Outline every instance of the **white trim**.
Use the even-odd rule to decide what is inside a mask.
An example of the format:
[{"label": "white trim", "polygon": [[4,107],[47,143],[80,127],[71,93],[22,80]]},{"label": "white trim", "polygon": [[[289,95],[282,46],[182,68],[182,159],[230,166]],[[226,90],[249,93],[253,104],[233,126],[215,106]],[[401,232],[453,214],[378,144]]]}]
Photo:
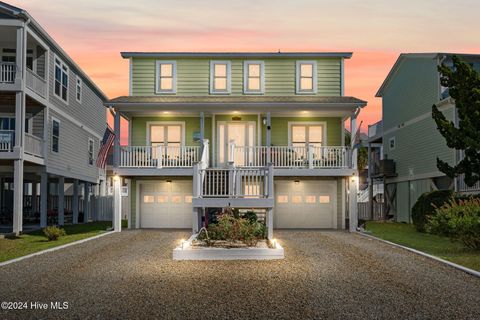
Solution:
[{"label": "white trim", "polygon": [[[255,146],[257,142],[256,139],[256,131],[257,131],[255,127],[256,123],[256,121],[233,121],[223,120],[221,121],[217,121],[214,127],[215,127],[216,131],[218,137],[220,137],[220,131],[219,126],[223,124],[224,126],[225,124],[225,130],[228,130],[227,127],[229,123],[233,123],[238,124],[238,123],[245,124],[246,126],[245,138],[249,137],[248,136],[249,130],[249,126],[253,125],[254,129],[253,131],[254,137],[253,135],[252,140],[254,144],[253,146]],[[225,156],[227,156],[224,160],[225,160],[223,164],[221,165],[225,165],[228,164],[228,148],[229,141],[225,141],[227,144],[224,157]],[[218,164],[220,159],[219,160],[220,155],[219,152],[218,154],[214,154],[215,162],[215,164]],[[218,148],[219,151],[220,149],[220,139],[219,139],[214,143]]]},{"label": "white trim", "polygon": [[[210,63],[210,80],[209,93],[213,95],[231,94],[231,61],[221,60],[211,60]],[[214,66],[217,64],[225,64],[226,66],[226,90],[224,91],[216,91],[214,88]]]},{"label": "white trim", "polygon": [[27,259],[33,257],[47,253],[63,249],[72,246],[87,242],[88,241],[96,239],[114,233],[111,231],[106,231],[106,232],[87,238],[76,241],[59,246],[40,251],[20,257],[5,261],[0,263],[0,267]]},{"label": "white trim", "polygon": [[327,127],[327,122],[325,121],[289,121],[288,124],[288,144],[290,147],[292,143],[291,138],[291,127],[295,125],[306,125],[304,126],[321,125],[323,128],[322,133],[323,135],[322,140],[322,146],[328,146]]},{"label": "white trim", "polygon": [[100,140],[104,137],[101,136],[92,129],[82,123],[63,111],[51,103],[50,103],[48,107],[51,111],[52,110],[57,113],[62,117],[66,119],[79,127],[84,130],[88,132],[92,135]]},{"label": "white trim", "polygon": [[[264,61],[252,60],[245,60],[243,66],[243,92],[244,94],[253,95],[260,95],[265,94],[265,65]],[[249,65],[260,65],[260,76],[259,74],[260,81],[260,90],[249,90],[248,87],[248,82],[249,78],[248,69]]]},{"label": "white trim", "polygon": [[[318,90],[317,79],[318,76],[317,71],[317,62],[313,60],[297,60],[296,63],[296,86],[295,90],[297,95],[307,95],[316,94]],[[308,64],[313,66],[312,71],[312,85],[313,89],[308,91],[306,90],[300,90],[300,69],[302,64]]]},{"label": "white trim", "polygon": [[361,232],[357,232],[357,234],[361,235],[368,238],[372,239],[403,249],[434,260],[440,262],[449,266],[455,268],[472,275],[480,278],[480,272],[474,270],[452,262],[445,260],[433,255],[402,245],[386,240],[377,237],[372,235]]},{"label": "white trim", "polygon": [[344,96],[345,94],[345,85],[344,68],[344,59],[342,56],[341,61],[340,67],[341,69],[341,96]]},{"label": "white trim", "polygon": [[[61,101],[68,106],[69,102],[69,93],[70,87],[69,89],[70,79],[70,74],[68,65],[64,63],[64,62],[58,55],[54,54],[54,69],[53,88],[54,97]],[[66,100],[65,100],[59,95],[55,92],[55,83],[56,79],[55,74],[55,69],[58,65],[59,66],[61,70],[62,74],[62,80],[63,78],[63,72],[66,72],[67,76],[67,83],[66,88],[67,86]],[[59,62],[59,64],[56,63],[57,59]],[[63,86],[62,82],[61,84],[61,88]],[[66,70],[63,69],[66,68]]]},{"label": "white trim", "polygon": [[[81,78],[77,75],[76,74],[75,83],[75,98],[77,102],[81,104],[82,103],[83,89],[83,82]],[[78,93],[81,93],[80,94],[80,98],[78,98]],[[78,86],[80,87],[80,91],[78,92]]]},{"label": "white trim", "polygon": [[[57,154],[60,153],[60,149],[61,125],[61,121],[58,119],[52,116],[51,115],[51,119],[50,136],[50,152],[53,152]],[[53,125],[54,121],[58,123],[59,130],[58,135],[58,150],[56,151],[53,150]]]},{"label": "white trim", "polygon": [[[155,75],[155,93],[158,94],[176,94],[177,88],[177,65],[176,61],[172,60],[156,60]],[[160,81],[160,65],[162,65],[163,64],[171,64],[172,66],[172,89],[160,89],[159,87]]]},{"label": "white trim", "polygon": [[434,172],[423,173],[421,174],[407,175],[391,178],[386,179],[386,184],[394,183],[419,180],[427,179],[439,177],[443,177],[446,175],[445,174],[439,171],[432,171]]},{"label": "white trim", "polygon": [[[89,136],[87,146],[88,157],[87,160],[89,166],[94,166],[95,162],[95,141],[91,138]],[[90,159],[90,142],[92,145],[92,162],[91,164],[89,163]]]},{"label": "white trim", "polygon": [[151,145],[150,136],[150,129],[152,125],[162,125],[166,126],[173,125],[180,125],[181,127],[181,145],[184,146],[185,144],[185,122],[183,121],[147,121],[146,124],[146,144],[147,146]]},{"label": "white trim", "polygon": [[216,124],[215,113],[213,113],[212,116],[212,121],[211,125],[212,133],[212,140],[210,144],[211,148],[211,162],[213,167],[216,167],[217,161],[215,154],[216,156]]},{"label": "white trim", "polygon": [[129,94],[131,97],[133,90],[133,83],[132,79],[133,73],[133,64],[132,57],[130,57],[129,60]]}]

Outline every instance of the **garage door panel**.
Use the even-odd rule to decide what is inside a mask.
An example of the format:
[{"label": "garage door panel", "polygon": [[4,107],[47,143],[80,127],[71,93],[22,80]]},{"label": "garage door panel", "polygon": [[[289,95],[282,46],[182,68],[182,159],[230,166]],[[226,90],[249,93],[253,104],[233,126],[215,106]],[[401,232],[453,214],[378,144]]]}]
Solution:
[{"label": "garage door panel", "polygon": [[277,181],[275,184],[275,191],[274,228],[336,228],[336,181],[303,181],[296,183],[293,181]]},{"label": "garage door panel", "polygon": [[170,182],[162,181],[140,183],[140,228],[191,228],[192,224],[192,205],[191,201],[192,189],[192,181],[172,181]]}]

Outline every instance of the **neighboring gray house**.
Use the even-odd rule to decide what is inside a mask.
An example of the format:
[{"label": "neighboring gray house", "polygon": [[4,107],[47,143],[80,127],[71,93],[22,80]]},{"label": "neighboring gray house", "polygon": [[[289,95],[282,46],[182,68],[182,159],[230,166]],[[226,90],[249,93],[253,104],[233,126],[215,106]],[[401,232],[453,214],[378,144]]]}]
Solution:
[{"label": "neighboring gray house", "polygon": [[[442,63],[452,65],[452,54],[442,53],[419,53],[417,54],[401,54],[376,95],[382,98],[383,106],[382,110],[383,118],[372,130],[370,141],[383,143],[383,156],[378,159],[372,158],[371,166],[375,168],[373,176],[385,180],[385,193],[386,215],[393,215],[397,221],[411,222],[411,209],[420,195],[425,192],[437,189],[452,189],[465,192],[472,192],[480,190],[480,184],[468,189],[460,178],[453,180],[447,177],[437,169],[436,162],[437,157],[452,164],[457,162],[461,157],[461,153],[447,147],[445,140],[438,131],[431,114],[432,105],[436,104],[448,119],[456,121],[454,101],[448,96],[448,89],[441,86],[439,73],[436,68]],[[464,60],[471,63],[474,68],[480,69],[480,55],[457,54]]]},{"label": "neighboring gray house", "polygon": [[[0,196],[1,200],[0,225],[5,229],[12,229],[17,234],[21,232],[24,225],[46,226],[48,222],[57,222],[61,224],[68,222],[77,223],[82,216],[78,211],[85,211],[83,219],[88,221],[88,203],[91,185],[99,185],[100,173],[96,165],[96,157],[106,125],[106,116],[103,104],[107,97],[80,68],[25,10],[0,2],[0,157],[2,164],[0,168]],[[83,191],[83,200],[79,201],[79,190]]]}]

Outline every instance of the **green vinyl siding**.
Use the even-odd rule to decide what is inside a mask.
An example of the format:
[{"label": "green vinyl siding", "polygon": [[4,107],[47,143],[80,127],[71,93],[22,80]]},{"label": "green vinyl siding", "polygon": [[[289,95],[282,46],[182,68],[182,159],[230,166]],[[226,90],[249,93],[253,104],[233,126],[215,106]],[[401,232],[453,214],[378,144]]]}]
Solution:
[{"label": "green vinyl siding", "polygon": [[[162,60],[177,61],[177,96],[204,96],[209,95],[210,71],[210,62],[218,59],[194,58],[180,58],[170,57]],[[278,59],[257,59],[265,62],[265,95],[282,96],[295,95],[296,77],[296,59]],[[323,58],[317,60],[317,94],[323,96],[341,96],[341,58]],[[132,58],[132,96],[148,96],[155,95],[155,63],[157,59],[151,58]],[[230,59],[231,63],[231,95],[243,95],[243,67],[244,59]]]},{"label": "green vinyl siding", "polygon": [[[185,126],[185,146],[193,146],[200,145],[200,142],[193,141],[193,136],[194,132],[200,132],[200,117],[133,117],[131,121],[131,146],[143,146],[147,145],[146,137],[147,131],[147,122],[183,122]],[[211,140],[211,117],[205,117],[205,138]]]},{"label": "green vinyl siding", "polygon": [[[327,126],[327,145],[332,146],[339,146],[343,145],[341,139],[341,118],[331,117],[273,117],[271,120],[271,142],[272,146],[284,146],[288,145],[289,126],[288,122],[325,122]],[[262,129],[262,144],[266,145],[266,129]]]}]

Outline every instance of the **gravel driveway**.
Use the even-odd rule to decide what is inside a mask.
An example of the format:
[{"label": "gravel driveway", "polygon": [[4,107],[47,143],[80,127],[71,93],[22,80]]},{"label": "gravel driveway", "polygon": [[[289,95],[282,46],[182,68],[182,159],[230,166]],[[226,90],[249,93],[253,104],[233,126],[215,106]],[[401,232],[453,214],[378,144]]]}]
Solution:
[{"label": "gravel driveway", "polygon": [[189,236],[187,231],[135,230],[111,235],[66,249],[32,258],[0,268],[0,301],[68,302],[68,310],[36,310],[0,311],[0,319],[33,318],[105,319],[151,318],[160,319],[209,319],[213,318],[252,319],[314,319],[377,318],[400,319],[416,318],[443,319],[480,319],[480,279],[411,253],[356,235],[332,231],[277,231],[276,236],[285,248],[287,258],[282,261],[171,261],[171,251],[180,238]]}]

